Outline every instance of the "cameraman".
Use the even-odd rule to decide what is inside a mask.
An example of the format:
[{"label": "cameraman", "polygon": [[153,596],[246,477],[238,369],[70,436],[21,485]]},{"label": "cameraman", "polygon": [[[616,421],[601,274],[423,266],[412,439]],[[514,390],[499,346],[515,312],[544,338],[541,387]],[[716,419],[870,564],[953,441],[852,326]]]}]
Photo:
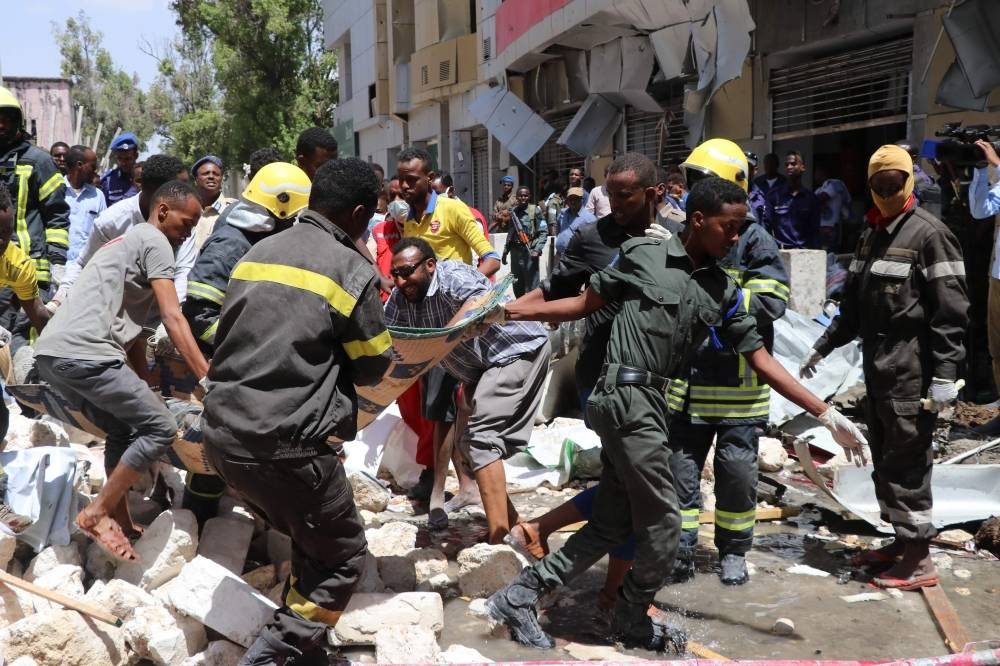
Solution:
[{"label": "cameraman", "polygon": [[[1000,210],[1000,182],[990,187],[989,181],[988,166],[1000,169],[1000,157],[990,142],[981,139],[974,142],[984,153],[986,162],[977,163],[969,189],[970,212],[974,219],[985,219],[995,216]],[[987,321],[989,348],[995,385],[1000,392],[1000,239],[994,239],[994,256],[991,263],[987,310]],[[976,429],[976,433],[992,436],[1000,435],[1000,415]]]}]

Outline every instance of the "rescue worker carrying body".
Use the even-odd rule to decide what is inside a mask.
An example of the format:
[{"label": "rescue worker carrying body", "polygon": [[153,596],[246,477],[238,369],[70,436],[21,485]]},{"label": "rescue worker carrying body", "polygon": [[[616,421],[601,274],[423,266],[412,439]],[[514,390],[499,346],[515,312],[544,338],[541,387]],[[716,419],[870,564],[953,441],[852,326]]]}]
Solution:
[{"label": "rescue worker carrying body", "polygon": [[[833,350],[861,337],[866,399],[866,416],[874,471],[872,475],[882,519],[892,524],[896,538],[889,546],[857,554],[851,563],[885,570],[872,581],[882,588],[914,589],[938,584],[938,576],[929,552],[929,541],[938,533],[931,521],[932,507],[931,482],[935,413],[957,399],[959,366],[965,358],[964,340],[969,320],[964,261],[959,243],[948,227],[921,207],[915,197],[912,159],[902,147],[884,144],[870,159],[868,175],[875,207],[866,216],[869,223],[857,245],[843,293],[839,313],[801,364],[800,375],[811,378],[818,363]],[[920,398],[928,397],[925,407]]]},{"label": "rescue worker carrying body", "polygon": [[[7,186],[15,206],[14,232],[11,240],[34,262],[41,299],[47,302],[54,269],[63,270],[69,245],[69,207],[65,199],[65,180],[48,153],[30,143],[24,129],[24,117],[20,103],[7,88],[0,87],[0,176]],[[30,325],[12,290],[7,288],[0,290],[0,325],[12,332],[11,353],[15,352],[29,341]]]},{"label": "rescue worker carrying body", "polygon": [[[672,380],[667,400],[672,413],[670,462],[682,517],[682,530],[672,580],[679,583],[694,575],[694,558],[698,537],[701,473],[712,443],[716,443],[714,465],[716,480],[715,544],[719,552],[721,583],[740,586],[749,580],[745,556],[752,546],[756,506],[758,431],[768,422],[770,386],[760,381],[743,356],[711,337],[702,344],[693,357],[689,377]],[[772,322],[784,315],[790,293],[788,277],[775,240],[759,222],[748,205],[748,215],[735,244],[720,264],[743,292],[741,306],[753,315],[766,350],[772,351],[774,335]],[[689,186],[708,176],[719,176],[746,189],[750,183],[748,160],[742,149],[730,140],[715,138],[698,145],[683,164]],[[662,228],[654,224],[646,235],[662,235]]]},{"label": "rescue worker carrying body", "polygon": [[[284,162],[274,162],[262,167],[247,186],[238,200],[225,208],[204,245],[189,278],[187,296],[182,309],[202,352],[211,360],[213,354],[215,333],[231,274],[236,265],[256,242],[292,227],[293,216],[308,205],[311,182],[305,172],[297,166]],[[225,491],[225,484],[220,477],[212,475],[188,474],[182,507],[193,512],[201,525],[217,513],[219,501]]]}]

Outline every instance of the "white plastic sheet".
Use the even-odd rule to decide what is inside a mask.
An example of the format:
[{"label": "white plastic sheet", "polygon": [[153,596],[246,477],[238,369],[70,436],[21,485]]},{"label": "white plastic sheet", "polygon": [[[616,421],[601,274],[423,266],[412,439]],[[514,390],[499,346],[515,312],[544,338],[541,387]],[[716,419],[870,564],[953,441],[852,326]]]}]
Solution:
[{"label": "white plastic sheet", "polygon": [[393,403],[378,415],[376,419],[361,431],[356,439],[343,445],[346,453],[345,469],[348,473],[356,471],[362,471],[375,478],[380,468],[384,468],[402,488],[407,489],[415,486],[424,467],[415,462],[418,437],[414,431],[402,421],[397,405]]},{"label": "white plastic sheet", "polygon": [[550,427],[535,429],[525,450],[504,461],[507,483],[522,488],[534,488],[546,483],[553,487],[560,487],[573,478],[592,478],[599,469],[600,438],[585,426],[581,419],[557,419]]},{"label": "white plastic sheet", "polygon": [[[775,337],[773,355],[789,373],[798,378],[799,365],[809,353],[816,340],[821,336],[825,329],[822,325],[791,310],[787,310],[784,317],[774,322]],[[855,341],[833,351],[818,365],[816,375],[811,379],[801,381],[809,390],[824,400],[863,382],[860,345]],[[770,405],[770,423],[781,425],[798,415],[804,413],[803,409],[792,403],[772,390]]]},{"label": "white plastic sheet", "polygon": [[34,523],[19,535],[19,539],[30,545],[38,552],[48,545],[69,545],[71,535],[76,529],[74,519],[80,508],[75,489],[75,484],[79,463],[72,449],[60,447],[37,447],[30,449],[0,453],[0,463],[8,476],[7,503],[16,513],[29,516]]}]

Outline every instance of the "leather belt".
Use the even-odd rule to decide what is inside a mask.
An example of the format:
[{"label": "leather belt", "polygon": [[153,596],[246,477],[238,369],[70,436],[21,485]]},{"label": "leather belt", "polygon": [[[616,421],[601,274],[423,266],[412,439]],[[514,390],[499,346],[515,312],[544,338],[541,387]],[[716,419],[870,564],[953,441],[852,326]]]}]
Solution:
[{"label": "leather belt", "polygon": [[[662,392],[666,391],[670,383],[670,379],[666,378],[645,370],[622,365],[617,365],[617,373],[614,379],[614,385],[625,385],[648,386]],[[609,364],[604,364],[598,384],[602,384],[606,382]]]}]

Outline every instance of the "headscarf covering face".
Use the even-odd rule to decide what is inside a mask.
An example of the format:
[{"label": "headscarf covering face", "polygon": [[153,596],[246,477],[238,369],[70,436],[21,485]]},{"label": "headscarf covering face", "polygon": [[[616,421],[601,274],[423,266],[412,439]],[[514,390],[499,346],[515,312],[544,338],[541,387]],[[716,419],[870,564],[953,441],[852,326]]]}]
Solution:
[{"label": "headscarf covering face", "polygon": [[874,191],[871,192],[873,200],[883,218],[893,218],[903,211],[907,206],[914,189],[913,163],[909,154],[901,147],[894,145],[882,145],[872,156],[869,163],[868,172],[869,186],[872,177],[877,173],[884,171],[897,170],[904,172],[907,176],[905,183],[900,191],[888,197],[881,196]]}]

